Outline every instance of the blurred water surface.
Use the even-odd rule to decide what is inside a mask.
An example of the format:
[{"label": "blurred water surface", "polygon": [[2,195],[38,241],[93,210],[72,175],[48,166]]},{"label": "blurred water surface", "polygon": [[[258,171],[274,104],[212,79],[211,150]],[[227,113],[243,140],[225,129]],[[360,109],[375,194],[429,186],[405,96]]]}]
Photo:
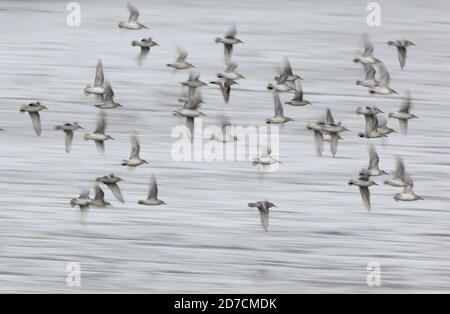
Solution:
[{"label": "blurred water surface", "polygon": [[[67,27],[64,1],[1,1],[0,6],[0,92],[0,126],[7,131],[0,133],[0,292],[184,292],[287,293],[312,292],[450,292],[449,142],[449,96],[449,1],[381,1],[382,27],[366,26],[366,1],[319,2],[278,1],[135,1],[143,22],[151,31],[122,31],[116,24],[127,17],[126,1],[81,1],[82,27]],[[237,21],[239,36],[246,43],[235,48],[234,60],[246,79],[232,91],[230,105],[224,105],[218,88],[204,87],[204,125],[212,125],[225,113],[234,125],[261,125],[273,112],[271,94],[264,89],[285,54],[289,56],[293,69],[302,75],[305,97],[314,104],[308,108],[285,108],[285,114],[295,119],[280,130],[280,170],[261,176],[249,162],[175,162],[170,159],[171,130],[183,121],[171,115],[180,92],[179,81],[186,79],[187,73],[173,73],[164,66],[176,58],[176,47],[184,47],[206,81],[223,69],[223,47],[214,43],[214,38],[224,33],[232,22]],[[346,184],[367,162],[367,140],[356,137],[365,122],[354,113],[357,106],[376,105],[386,112],[397,110],[401,97],[370,97],[365,89],[354,84],[361,76],[361,68],[351,62],[359,50],[362,32],[369,32],[375,47],[375,55],[385,61],[392,77],[392,87],[402,94],[409,88],[414,98],[414,112],[421,118],[411,122],[408,137],[396,133],[384,141],[375,139],[383,170],[393,170],[396,156],[402,156],[415,181],[415,191],[427,200],[413,203],[396,203],[391,196],[399,190],[382,185],[372,189],[372,214],[364,210],[357,189]],[[92,82],[97,59],[102,58],[106,78],[112,83],[117,99],[125,108],[109,111],[108,132],[118,140],[107,142],[105,156],[98,155],[93,143],[82,140],[83,132],[76,132],[71,154],[65,154],[63,135],[52,128],[59,123],[77,121],[90,132],[94,129],[97,110],[93,98],[83,95],[83,88]],[[92,185],[95,177],[112,172],[126,180],[121,186],[127,204],[122,205],[105,189],[106,197],[114,206],[107,209],[91,209],[83,225],[78,208],[71,208],[68,200]],[[328,148],[320,160],[315,154],[312,134],[304,128],[307,122],[317,119],[330,106],[336,119],[353,130],[345,134],[336,159],[331,159]],[[140,132],[141,156],[151,164],[129,172],[119,162],[129,156],[129,135],[134,131]],[[42,113],[43,136],[35,137],[29,117],[18,112],[21,104],[39,100],[50,109]],[[268,199],[280,206],[271,212],[270,233],[262,232],[257,211],[247,208],[247,202]],[[145,207],[136,203],[147,195],[149,177],[153,172],[158,177],[160,196],[169,206]],[[142,67],[136,65],[137,50],[129,44],[150,34],[159,43]],[[418,45],[410,49],[405,70],[400,71],[395,51],[386,41],[405,37]],[[82,269],[81,287],[73,288],[66,286],[67,262],[80,262]],[[368,262],[381,263],[382,287],[369,288],[366,283]],[[396,120],[389,124],[398,129]]]}]

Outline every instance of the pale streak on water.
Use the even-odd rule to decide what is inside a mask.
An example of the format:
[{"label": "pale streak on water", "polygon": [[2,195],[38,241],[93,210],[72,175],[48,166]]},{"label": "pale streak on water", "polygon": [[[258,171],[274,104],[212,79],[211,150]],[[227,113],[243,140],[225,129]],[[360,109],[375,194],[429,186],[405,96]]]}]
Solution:
[{"label": "pale streak on water", "polygon": [[[134,1],[155,40],[162,46],[152,50],[145,65],[139,69],[135,61],[137,51],[129,43],[148,35],[147,31],[121,31],[116,22],[127,17],[126,1],[81,1],[82,27],[67,28],[64,1],[2,1],[0,5],[1,126],[8,131],[0,133],[0,171],[0,292],[193,292],[276,292],[287,293],[310,292],[449,292],[450,219],[449,214],[449,88],[448,1],[395,1],[382,1],[382,27],[370,28],[365,24],[367,1],[327,2],[303,4],[295,1],[237,1],[217,2],[197,0],[186,5],[184,1]],[[178,105],[179,81],[186,79],[186,72],[173,75],[164,65],[174,60],[177,45],[188,49],[190,59],[201,71],[204,79],[211,80],[223,67],[223,50],[213,39],[224,32],[232,21],[236,21],[244,44],[235,48],[235,59],[247,80],[233,90],[229,107],[225,107],[217,89],[204,87],[206,124],[212,124],[225,111],[234,124],[259,125],[273,113],[271,95],[264,89],[285,53],[302,76],[305,95],[314,105],[306,108],[286,108],[287,115],[295,119],[281,130],[281,169],[262,178],[248,162],[177,163],[170,160],[171,129],[182,122],[170,114]],[[392,86],[401,93],[410,88],[419,119],[410,124],[410,136],[392,135],[385,143],[375,140],[384,170],[393,170],[396,155],[401,155],[415,180],[416,192],[427,200],[414,203],[397,203],[391,198],[398,189],[382,186],[373,188],[373,214],[366,213],[356,189],[346,185],[367,162],[367,141],[356,136],[363,127],[363,119],[355,115],[357,105],[376,105],[388,112],[398,109],[399,97],[372,97],[354,83],[361,75],[361,69],[351,61],[358,52],[362,32],[371,34],[377,56],[385,61],[392,77]],[[88,130],[93,130],[97,109],[92,106],[94,98],[84,96],[82,90],[92,79],[97,58],[103,59],[106,78],[112,83],[117,99],[127,108],[109,112],[109,131],[118,141],[106,143],[106,156],[98,155],[93,143],[82,140],[83,132],[76,132],[71,155],[65,154],[62,134],[53,130],[54,125],[68,121],[77,121]],[[83,188],[92,187],[94,177],[112,172],[127,180],[121,186],[127,202],[121,206],[107,189],[106,196],[115,205],[110,209],[91,209],[84,225],[80,223],[80,213],[68,203]],[[321,160],[314,155],[313,137],[304,126],[321,115],[330,105],[336,118],[353,130],[340,145],[337,159],[330,158],[329,149]],[[140,133],[143,155],[152,165],[127,172],[118,162],[129,155],[129,135],[134,129]],[[34,135],[29,117],[18,113],[19,106],[31,100],[40,100],[51,110],[42,113],[43,135],[39,138]],[[280,206],[271,213],[270,233],[263,233],[256,210],[247,209],[247,202],[268,198]],[[137,200],[146,196],[150,173],[156,174],[160,185],[160,197],[170,205],[151,208],[136,205]],[[404,37],[418,44],[410,49],[405,71],[400,71],[394,48],[386,46],[385,41]],[[381,263],[382,287],[370,288],[366,285],[366,264],[372,261]],[[79,262],[82,268],[82,287],[66,287],[66,263]]]}]

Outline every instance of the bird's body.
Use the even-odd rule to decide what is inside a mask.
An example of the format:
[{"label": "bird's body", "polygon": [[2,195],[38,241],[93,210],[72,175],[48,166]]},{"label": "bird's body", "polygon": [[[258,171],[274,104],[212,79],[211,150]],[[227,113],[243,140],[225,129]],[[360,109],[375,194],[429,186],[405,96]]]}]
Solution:
[{"label": "bird's body", "polygon": [[268,148],[267,152],[261,155],[256,157],[253,161],[252,164],[255,166],[261,165],[262,166],[267,166],[279,163],[281,162],[275,158],[271,155],[271,150],[272,149]]},{"label": "bird's body", "polygon": [[37,135],[40,136],[42,131],[40,118],[39,111],[41,111],[48,108],[44,106],[39,102],[33,102],[35,103],[30,103],[26,105],[21,106],[20,111],[20,112],[25,113],[23,112],[28,112],[32,121],[33,127]]}]

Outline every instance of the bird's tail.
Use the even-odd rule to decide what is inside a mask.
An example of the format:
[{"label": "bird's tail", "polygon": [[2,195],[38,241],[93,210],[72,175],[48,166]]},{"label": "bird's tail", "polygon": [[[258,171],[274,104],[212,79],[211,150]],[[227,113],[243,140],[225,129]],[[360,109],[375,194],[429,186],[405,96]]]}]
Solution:
[{"label": "bird's tail", "polygon": [[257,207],[257,204],[255,203],[248,203],[248,207]]},{"label": "bird's tail", "polygon": [[138,45],[138,41],[134,41],[136,40],[132,41],[131,45],[134,47]]}]

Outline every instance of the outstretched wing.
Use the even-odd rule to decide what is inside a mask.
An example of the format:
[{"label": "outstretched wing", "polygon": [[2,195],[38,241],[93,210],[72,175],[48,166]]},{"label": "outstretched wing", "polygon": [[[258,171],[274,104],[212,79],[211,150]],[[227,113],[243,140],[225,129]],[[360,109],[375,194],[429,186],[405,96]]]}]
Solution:
[{"label": "outstretched wing", "polygon": [[333,124],[335,123],[332,115],[331,110],[330,108],[327,108],[326,114],[326,118],[325,122],[328,124]]},{"label": "outstretched wing", "polygon": [[98,115],[97,120],[96,128],[94,132],[95,133],[104,134],[104,133],[106,129],[106,115],[104,111],[102,110],[101,110]]},{"label": "outstretched wing", "polygon": [[376,151],[374,146],[372,144],[369,149],[369,165],[368,169],[378,169],[379,163],[379,157]]},{"label": "outstretched wing", "polygon": [[103,86],[104,80],[104,74],[103,69],[102,62],[99,58],[96,68],[96,73],[94,83],[94,87],[99,87]]},{"label": "outstretched wing", "polygon": [[29,112],[30,118],[31,118],[34,129],[37,135],[40,136],[41,134],[41,127],[40,116],[38,112]]},{"label": "outstretched wing", "polygon": [[70,153],[72,143],[73,139],[73,131],[66,131],[65,142],[65,149],[67,153]]},{"label": "outstretched wing", "polygon": [[364,204],[366,208],[370,211],[371,206],[370,199],[370,192],[368,187],[359,187],[360,193]]},{"label": "outstretched wing", "polygon": [[409,90],[408,91],[407,89],[405,98],[400,107],[400,112],[407,113],[409,113],[411,108],[411,98]]},{"label": "outstretched wing", "polygon": [[406,47],[402,46],[397,46],[398,58],[401,68],[402,69],[404,68],[406,61],[407,52]]},{"label": "outstretched wing", "polygon": [[135,134],[131,136],[131,150],[130,159],[140,159],[139,156],[140,150],[140,146],[139,141],[137,135],[135,135]]},{"label": "outstretched wing", "polygon": [[269,211],[267,209],[259,208],[258,208],[260,215],[261,222],[263,227],[266,232],[268,232],[269,222]]},{"label": "outstretched wing", "polygon": [[152,175],[150,183],[149,188],[148,200],[157,200],[158,191],[156,179],[155,179],[154,175]]},{"label": "outstretched wing", "polygon": [[230,27],[230,29],[226,32],[225,37],[226,38],[235,38],[237,34],[237,28],[236,23],[233,23]]},{"label": "outstretched wing", "polygon": [[176,62],[181,62],[185,61],[188,55],[187,51],[186,51],[183,49],[179,48],[178,51],[179,54],[176,60]]},{"label": "outstretched wing", "polygon": [[130,13],[129,18],[129,22],[135,22],[137,21],[140,14],[136,7],[129,3],[128,6],[127,6]]},{"label": "outstretched wing", "polygon": [[278,92],[274,90],[273,94],[274,102],[274,110],[275,116],[279,116],[282,117],[283,115],[283,109],[279,94]]}]

